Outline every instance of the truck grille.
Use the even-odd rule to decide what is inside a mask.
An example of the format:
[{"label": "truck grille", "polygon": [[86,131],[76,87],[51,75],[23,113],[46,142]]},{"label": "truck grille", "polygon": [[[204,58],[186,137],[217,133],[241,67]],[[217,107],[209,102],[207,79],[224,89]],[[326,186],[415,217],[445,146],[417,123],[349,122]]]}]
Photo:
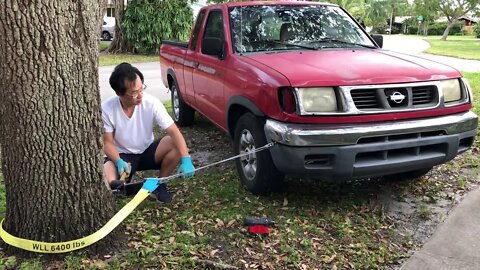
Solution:
[{"label": "truck grille", "polygon": [[413,87],[412,90],[412,100],[413,106],[430,105],[432,105],[438,102],[438,97],[436,89],[436,87],[432,86],[421,86],[417,87]]},{"label": "truck grille", "polygon": [[422,108],[432,106],[438,103],[439,97],[437,87],[433,85],[422,85],[424,86],[404,87],[380,88],[356,89],[349,91],[356,108],[361,111],[364,110],[386,110],[409,109]]}]

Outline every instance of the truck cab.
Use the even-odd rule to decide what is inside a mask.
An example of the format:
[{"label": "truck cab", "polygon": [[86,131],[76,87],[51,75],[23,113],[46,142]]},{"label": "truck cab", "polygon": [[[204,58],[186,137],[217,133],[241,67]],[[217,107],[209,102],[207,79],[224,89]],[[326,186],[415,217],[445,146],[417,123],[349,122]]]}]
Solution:
[{"label": "truck cab", "polygon": [[[457,70],[445,65],[412,56],[381,49],[381,39],[374,39],[343,9],[337,5],[311,2],[253,2],[224,3],[205,7],[199,13],[189,43],[164,41],[160,48],[161,64],[164,84],[171,89],[174,118],[180,125],[193,125],[194,113],[199,112],[231,136],[235,153],[245,155],[236,162],[241,181],[251,191],[257,194],[264,194],[279,187],[285,175],[304,175],[339,181],[395,174],[417,176],[469,149],[475,137],[478,117],[470,111],[472,98],[468,83]],[[256,149],[270,142],[276,145],[267,151],[255,153]]]}]

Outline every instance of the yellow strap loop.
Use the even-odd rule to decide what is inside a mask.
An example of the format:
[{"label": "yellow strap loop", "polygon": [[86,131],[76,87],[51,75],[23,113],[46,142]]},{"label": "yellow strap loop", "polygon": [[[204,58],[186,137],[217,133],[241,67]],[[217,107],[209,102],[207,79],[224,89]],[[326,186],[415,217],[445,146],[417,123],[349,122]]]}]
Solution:
[{"label": "yellow strap loop", "polygon": [[122,222],[149,194],[148,190],[142,188],[130,202],[128,203],[104,225],[104,226],[94,233],[88,236],[75,240],[64,242],[50,243],[25,239],[16,237],[10,234],[3,229],[3,218],[0,224],[0,236],[4,242],[15,247],[29,251],[41,253],[63,253],[81,249],[93,244],[106,236]]}]

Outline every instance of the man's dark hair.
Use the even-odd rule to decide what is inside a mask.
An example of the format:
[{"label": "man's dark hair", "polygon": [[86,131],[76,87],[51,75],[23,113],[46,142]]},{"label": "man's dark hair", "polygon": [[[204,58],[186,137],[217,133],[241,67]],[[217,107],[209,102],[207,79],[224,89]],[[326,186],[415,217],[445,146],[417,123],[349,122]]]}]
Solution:
[{"label": "man's dark hair", "polygon": [[144,80],[143,74],[135,67],[128,63],[121,63],[115,67],[110,77],[109,82],[111,87],[116,93],[120,95],[124,95],[126,91],[125,80],[132,81],[130,82],[135,82],[136,78],[138,74],[143,84]]}]

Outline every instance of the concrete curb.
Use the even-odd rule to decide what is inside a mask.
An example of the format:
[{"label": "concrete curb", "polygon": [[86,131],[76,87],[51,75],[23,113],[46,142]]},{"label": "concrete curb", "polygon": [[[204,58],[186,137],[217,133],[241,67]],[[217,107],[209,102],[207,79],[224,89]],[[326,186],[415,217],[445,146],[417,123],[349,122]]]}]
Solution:
[{"label": "concrete curb", "polygon": [[467,194],[463,200],[455,207],[445,221],[439,226],[435,232],[420,250],[416,251],[412,257],[403,264],[400,270],[415,270],[420,269],[424,270],[463,269],[480,269],[480,189],[479,187]]}]

